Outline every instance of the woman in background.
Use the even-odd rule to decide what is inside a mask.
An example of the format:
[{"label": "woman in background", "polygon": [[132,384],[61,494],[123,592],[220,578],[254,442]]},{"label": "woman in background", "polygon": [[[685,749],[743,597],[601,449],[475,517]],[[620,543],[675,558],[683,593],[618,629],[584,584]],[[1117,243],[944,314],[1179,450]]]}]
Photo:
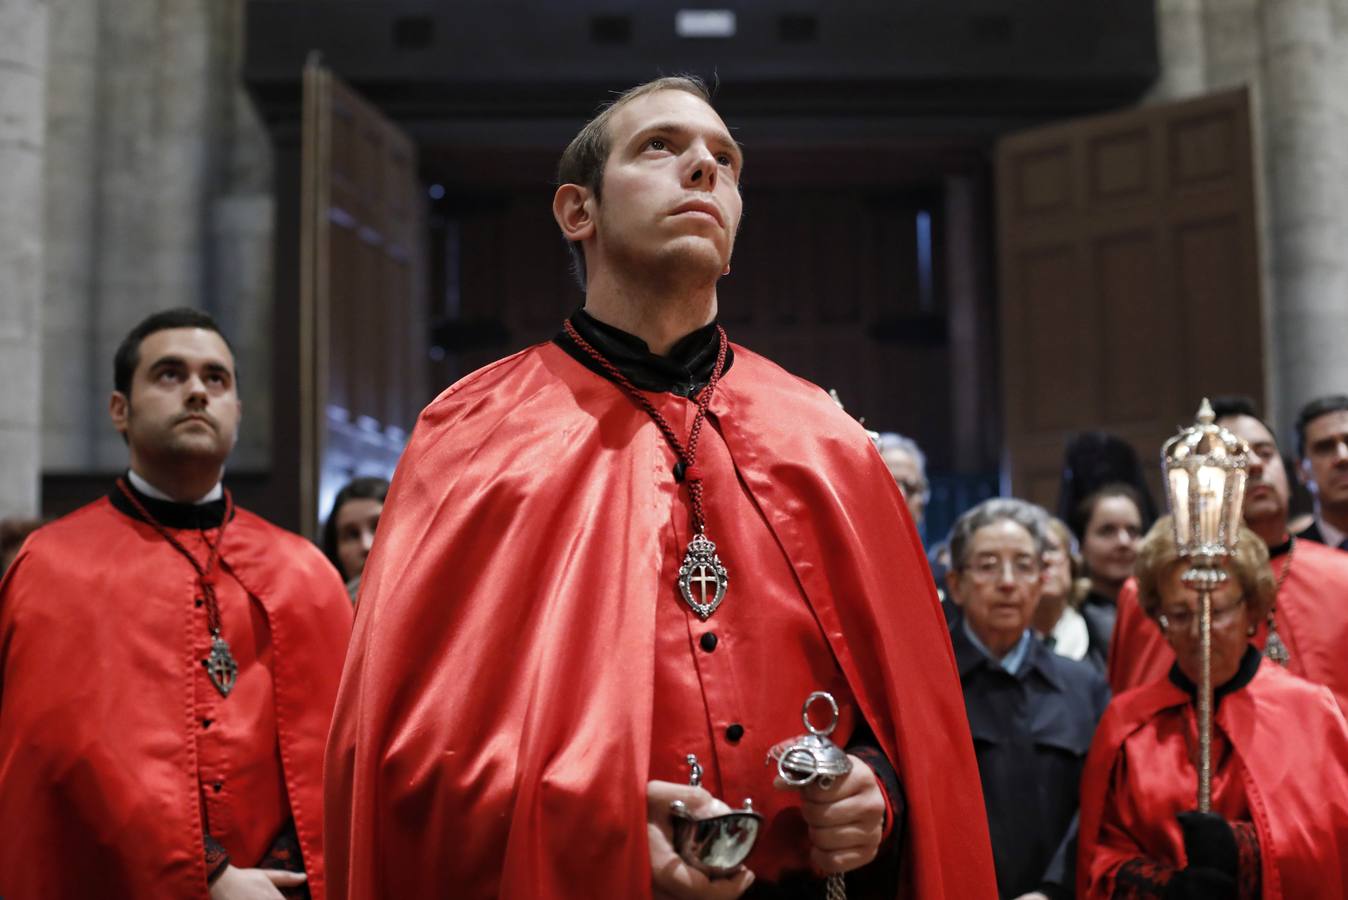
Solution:
[{"label": "woman in background", "polygon": [[389,487],[389,481],[376,477],[357,477],[347,484],[337,494],[323,530],[322,547],[325,554],[341,574],[353,603],[356,598],[360,578],[373,541],[375,532]]}]

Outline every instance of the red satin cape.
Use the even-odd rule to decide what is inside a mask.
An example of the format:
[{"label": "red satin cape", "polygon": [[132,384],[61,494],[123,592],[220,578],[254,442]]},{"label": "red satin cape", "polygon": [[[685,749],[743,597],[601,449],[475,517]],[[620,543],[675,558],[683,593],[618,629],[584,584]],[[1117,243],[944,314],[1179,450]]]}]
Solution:
[{"label": "red satin cape", "polygon": [[[1287,671],[1332,689],[1341,708],[1348,712],[1348,553],[1309,540],[1297,540],[1287,577],[1278,593],[1275,615],[1279,635],[1290,653]],[[1111,688],[1115,695],[1166,676],[1175,658],[1157,624],[1143,611],[1138,600],[1136,582],[1131,578],[1118,594],[1118,613],[1110,648],[1108,666]],[[1267,641],[1267,623],[1260,622],[1253,643],[1262,649]],[[1281,573],[1287,557],[1284,553],[1269,561],[1275,577]]]},{"label": "red satin cape", "polygon": [[[0,897],[11,898],[207,898],[192,687],[201,662],[192,652],[196,571],[149,526],[119,513],[105,497],[32,534],[0,585]],[[351,621],[350,603],[335,571],[313,544],[238,509],[221,546],[221,564],[264,609],[271,642],[277,734],[286,790],[314,900],[326,897],[322,847],[322,752]],[[248,772],[238,772],[232,786],[247,797]],[[249,835],[248,844],[265,846],[274,835]]]},{"label": "red satin cape", "polygon": [[[338,700],[326,763],[328,862],[334,897],[498,897],[534,900],[580,896],[637,898],[651,895],[645,793],[651,750],[655,609],[662,563],[658,531],[670,521],[667,451],[657,428],[620,391],[551,344],[540,344],[472,374],[442,394],[423,414],[396,474],[364,576],[353,641]],[[897,489],[860,427],[820,390],[737,346],[733,363],[709,407],[746,487],[789,560],[859,705],[904,784],[907,806],[903,895],[922,898],[995,896],[995,882],[978,776],[948,635],[918,541]]]},{"label": "red satin cape", "polygon": [[[1310,898],[1340,900],[1348,896],[1348,727],[1331,693],[1325,687],[1310,684],[1264,659],[1250,684],[1222,698],[1213,725],[1228,739],[1239,761],[1240,781],[1260,843],[1262,889],[1265,900]],[[1082,783],[1077,894],[1084,898],[1107,898],[1112,894],[1114,873],[1130,854],[1101,847],[1101,826],[1108,789],[1134,790],[1138,781],[1117,770],[1124,743],[1147,729],[1156,730],[1161,719],[1185,714],[1190,698],[1166,678],[1116,697],[1100,723],[1085,766]],[[1197,775],[1192,765],[1180,771],[1147,765],[1147,781],[1164,786],[1155,796],[1129,796],[1130,807],[1146,811],[1146,824],[1124,838],[1136,846],[1137,854],[1171,866],[1184,867],[1183,842],[1176,814],[1195,807]]]}]

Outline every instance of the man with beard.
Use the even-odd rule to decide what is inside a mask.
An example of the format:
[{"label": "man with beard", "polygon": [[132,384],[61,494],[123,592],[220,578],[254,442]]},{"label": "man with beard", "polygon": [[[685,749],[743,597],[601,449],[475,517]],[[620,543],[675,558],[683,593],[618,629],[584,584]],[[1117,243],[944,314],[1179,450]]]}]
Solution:
[{"label": "man with beard", "polygon": [[[1248,443],[1252,452],[1243,512],[1246,525],[1268,545],[1271,566],[1278,587],[1274,609],[1257,625],[1254,642],[1270,660],[1284,665],[1291,672],[1332,689],[1341,707],[1348,709],[1348,591],[1348,554],[1290,535],[1287,528],[1289,491],[1286,469],[1271,429],[1258,416],[1251,402],[1243,398],[1219,398],[1212,404],[1217,423]],[[1119,616],[1109,657],[1109,678],[1114,694],[1165,677],[1175,659],[1172,650],[1138,603],[1135,581],[1130,581],[1119,595]]]},{"label": "man with beard", "polygon": [[1317,542],[1343,550],[1348,550],[1348,395],[1331,395],[1318,398],[1305,405],[1298,416],[1296,427],[1298,445],[1299,477],[1314,497],[1314,520],[1308,528],[1298,534],[1298,538]]},{"label": "man with beard", "polygon": [[129,468],[103,498],[40,529],[28,539],[0,585],[0,894],[14,898],[265,898],[326,896],[321,837],[321,756],[352,616],[340,580],[315,546],[235,506],[220,480],[241,419],[232,351],[210,316],[178,308],[150,316],[131,331],[116,353],[110,415],[129,448]]},{"label": "man with beard", "polygon": [[[742,151],[696,79],[667,77],[626,91],[582,129],[562,156],[552,213],[575,256],[587,298],[554,338],[471,374],[444,392],[423,414],[395,475],[363,579],[357,624],[337,706],[327,758],[329,862],[335,890],[347,897],[568,898],[703,898],[824,896],[824,875],[845,874],[849,897],[986,897],[995,894],[986,821],[953,656],[917,537],[900,493],[865,431],[824,392],[728,340],[717,320],[717,281],[727,273],[741,213]],[[671,803],[701,817],[726,811],[715,798],[751,799],[764,822],[746,869],[714,881],[676,854],[671,841]],[[802,731],[801,701],[820,689],[837,698],[835,742],[851,755],[851,772],[830,787],[775,788],[767,752]],[[688,786],[688,755],[703,765],[702,788]]]}]

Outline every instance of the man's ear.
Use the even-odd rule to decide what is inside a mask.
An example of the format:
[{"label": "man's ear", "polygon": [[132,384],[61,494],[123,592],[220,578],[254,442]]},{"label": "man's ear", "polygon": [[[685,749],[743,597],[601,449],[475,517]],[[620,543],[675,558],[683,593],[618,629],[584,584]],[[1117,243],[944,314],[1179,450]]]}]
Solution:
[{"label": "man's ear", "polygon": [[1316,493],[1317,487],[1316,483],[1314,479],[1310,461],[1304,457],[1299,459],[1296,468],[1298,480],[1301,484],[1307,488],[1312,494]]},{"label": "man's ear", "polygon": [[589,189],[575,184],[564,184],[559,186],[554,196],[553,207],[554,217],[565,239],[571,242],[579,243],[593,236],[595,232],[594,212],[597,203]]},{"label": "man's ear", "polygon": [[947,571],[946,578],[947,595],[956,606],[963,607],[963,600],[960,593],[961,577],[959,571],[952,568]]},{"label": "man's ear", "polygon": [[129,407],[129,398],[120,391],[112,391],[109,400],[109,414],[115,430],[125,436],[128,429]]}]

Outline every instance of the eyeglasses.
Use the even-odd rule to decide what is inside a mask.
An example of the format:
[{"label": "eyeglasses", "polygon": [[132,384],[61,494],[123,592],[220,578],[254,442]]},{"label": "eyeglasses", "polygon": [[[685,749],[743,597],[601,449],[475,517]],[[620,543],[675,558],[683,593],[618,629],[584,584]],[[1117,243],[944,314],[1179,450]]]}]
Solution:
[{"label": "eyeglasses", "polygon": [[994,557],[983,558],[963,568],[970,573],[974,579],[983,582],[992,582],[1001,578],[1009,570],[1014,580],[1029,582],[1039,579],[1041,572],[1040,562],[1034,557],[1023,556],[1012,559],[1002,559]]},{"label": "eyeglasses", "polygon": [[[1157,618],[1162,628],[1168,631],[1172,628],[1181,632],[1187,632],[1194,627],[1199,618],[1198,610],[1185,608],[1173,610],[1163,613]],[[1244,601],[1240,600],[1225,607],[1212,609],[1212,621],[1213,627],[1221,627],[1230,624],[1236,617],[1236,612],[1244,606]]]}]

